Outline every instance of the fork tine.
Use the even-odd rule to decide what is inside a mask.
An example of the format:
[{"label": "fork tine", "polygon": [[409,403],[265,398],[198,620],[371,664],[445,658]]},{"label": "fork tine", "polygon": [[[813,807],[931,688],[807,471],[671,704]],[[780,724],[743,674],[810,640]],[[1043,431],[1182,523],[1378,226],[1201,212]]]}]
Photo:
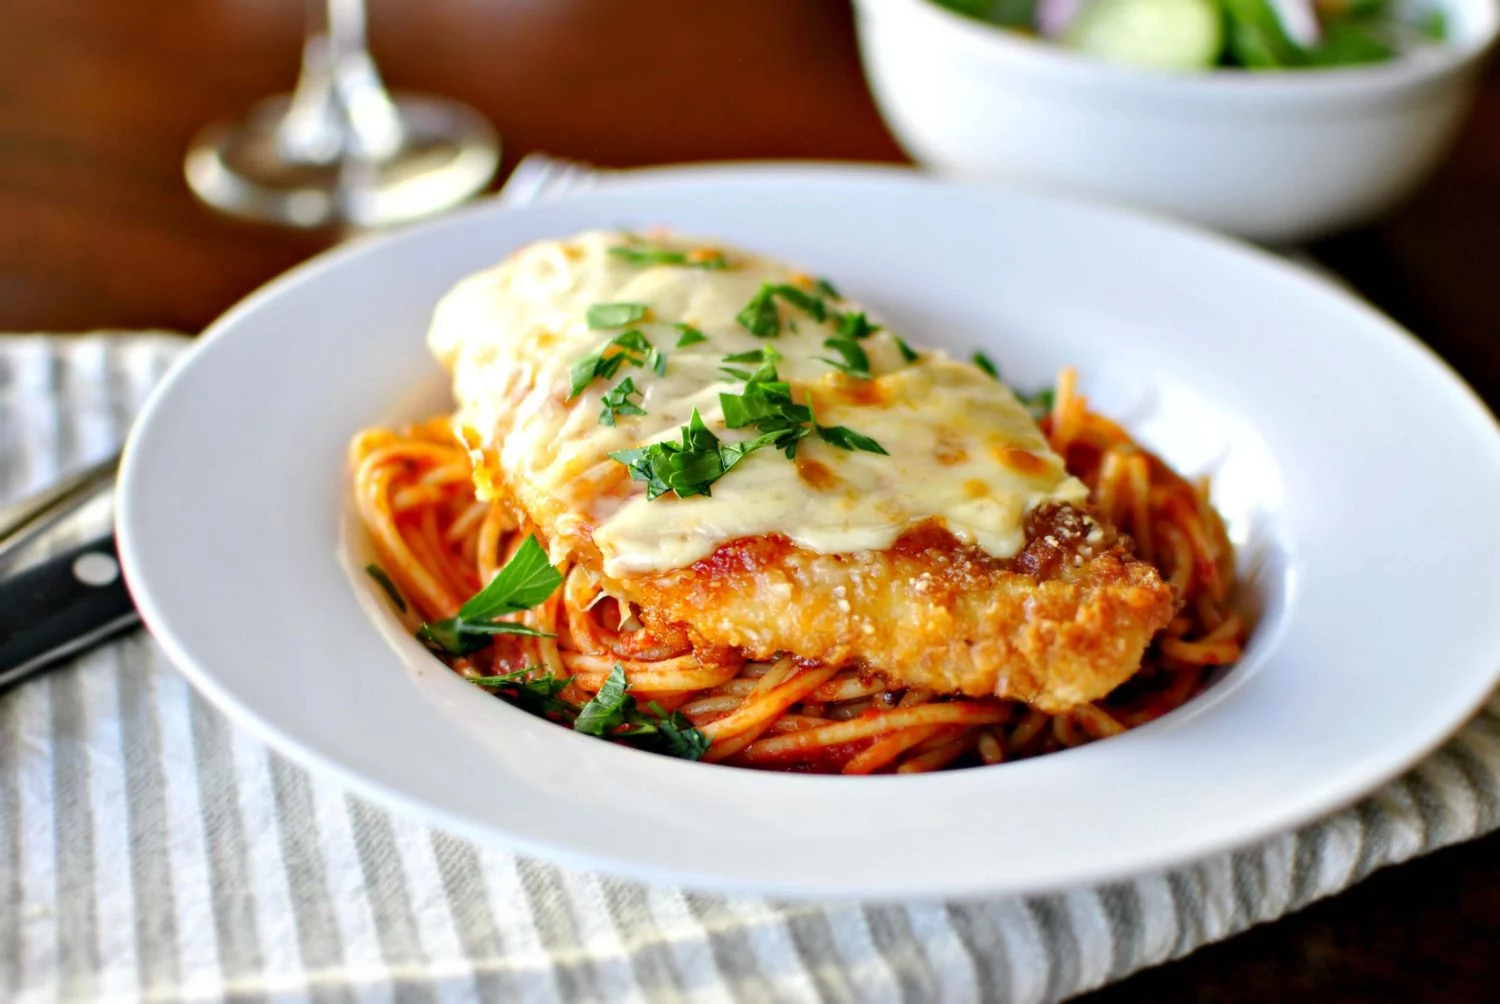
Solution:
[{"label": "fork tine", "polygon": [[592,188],[605,172],[581,162],[534,153],[525,156],[495,199],[507,205],[523,205],[552,200],[568,194]]},{"label": "fork tine", "polygon": [[531,153],[519,162],[495,199],[506,205],[522,205],[537,201],[541,193],[550,180],[561,168],[563,162],[539,153]]}]

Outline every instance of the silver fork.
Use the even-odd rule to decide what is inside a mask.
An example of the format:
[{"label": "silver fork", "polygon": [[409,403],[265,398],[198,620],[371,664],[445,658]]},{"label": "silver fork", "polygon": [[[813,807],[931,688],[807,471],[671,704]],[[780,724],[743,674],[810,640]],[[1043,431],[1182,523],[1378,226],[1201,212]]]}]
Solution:
[{"label": "silver fork", "polygon": [[579,162],[535,153],[528,155],[519,162],[495,199],[502,205],[517,206],[546,201],[567,194],[592,188],[610,173]]}]

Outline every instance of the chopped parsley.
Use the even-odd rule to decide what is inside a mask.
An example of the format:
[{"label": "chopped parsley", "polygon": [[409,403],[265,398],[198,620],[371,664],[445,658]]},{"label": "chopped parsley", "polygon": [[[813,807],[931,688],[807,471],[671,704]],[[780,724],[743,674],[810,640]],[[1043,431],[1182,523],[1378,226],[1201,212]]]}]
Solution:
[{"label": "chopped parsley", "polygon": [[[577,396],[596,378],[612,379],[624,363],[628,362],[634,366],[649,368],[659,375],[666,375],[667,359],[639,330],[632,329],[611,338],[594,351],[575,362],[570,369],[570,399]],[[618,348],[619,352],[606,356],[610,348]]]},{"label": "chopped parsley", "polygon": [[659,442],[635,449],[612,452],[609,456],[628,467],[632,480],[646,482],[648,501],[670,492],[681,498],[711,494],[710,487],[757,446],[753,443],[723,443],[706,427],[695,407],[688,425],[681,427],[681,443]]},{"label": "chopped parsley", "polygon": [[676,348],[683,348],[695,344],[707,341],[706,335],[700,330],[690,325],[683,323],[679,323],[674,326],[681,334],[675,345]]},{"label": "chopped parsley", "polygon": [[825,304],[822,299],[805,292],[793,286],[785,284],[772,286],[772,290],[776,296],[809,314],[815,320],[819,322],[824,321],[827,315]]},{"label": "chopped parsley", "polygon": [[[1054,390],[1050,387],[1044,387],[1030,394],[1015,390],[1013,392],[1020,403],[1024,405],[1034,420],[1039,420],[1052,410],[1054,398]],[[972,358],[973,364],[994,380],[1001,381],[1001,376],[998,367],[984,352],[976,351]]]},{"label": "chopped parsley", "polygon": [[455,617],[422,624],[416,636],[430,648],[445,654],[459,656],[470,654],[489,645],[489,635],[510,634],[544,637],[552,636],[524,625],[495,618],[528,610],[550,597],[562,583],[562,575],[548,560],[546,553],[533,535],[529,536],[516,553],[487,585],[462,605]]},{"label": "chopped parsley", "polygon": [[647,315],[648,307],[644,304],[619,302],[621,303],[597,303],[590,306],[586,313],[588,328],[596,330],[625,326],[641,320]]},{"label": "chopped parsley", "polygon": [[754,363],[758,364],[767,363],[774,364],[781,361],[783,357],[775,348],[769,347],[724,356],[722,361],[726,363]]},{"label": "chopped parsley", "polygon": [[532,677],[534,669],[529,668],[491,677],[466,677],[471,683],[505,698],[511,703],[534,715],[569,724],[576,715],[576,707],[561,699],[560,695],[572,681],[572,677],[558,679],[549,671],[538,677]]},{"label": "chopped parsley", "polygon": [[647,246],[612,246],[607,253],[624,260],[635,268],[657,265],[677,266],[709,270],[723,270],[729,268],[729,263],[721,251],[709,249],[686,251]]},{"label": "chopped parsley", "polygon": [[617,663],[593,698],[579,709],[578,716],[574,723],[575,730],[597,736],[603,736],[624,724],[627,711],[627,700],[633,704],[628,694],[626,678],[621,664]]},{"label": "chopped parsley", "polygon": [[780,319],[775,302],[775,284],[764,283],[747,305],[736,316],[737,323],[752,335],[765,338],[776,337],[780,334]]},{"label": "chopped parsley", "polygon": [[862,340],[879,331],[880,327],[871,323],[863,312],[850,311],[846,312],[835,313],[839,337],[856,340]]},{"label": "chopped parsley", "polygon": [[709,748],[711,741],[680,712],[668,712],[655,700],[641,708],[630,694],[623,666],[617,662],[596,695],[579,708],[560,697],[574,678],[557,679],[550,671],[537,675],[535,667],[491,677],[468,677],[469,681],[530,713],[573,728],[582,733],[685,759],[699,760]]},{"label": "chopped parsley", "polygon": [[[765,282],[736,317],[740,326],[753,335],[764,338],[779,337],[781,330],[781,319],[775,303],[778,298],[804,311],[817,321],[822,322],[827,319],[828,311],[822,299],[788,284],[780,284]],[[795,332],[795,321],[788,323]]]},{"label": "chopped parsley", "polygon": [[871,379],[869,357],[854,338],[840,337],[828,339],[823,343],[825,347],[833,349],[842,357],[842,361],[825,358],[820,360],[849,375],[859,379]]},{"label": "chopped parsley", "polygon": [[374,581],[380,585],[401,614],[405,614],[408,608],[406,602],[393,582],[385,571],[378,564],[371,563],[366,566],[365,571]]},{"label": "chopped parsley", "polygon": [[820,277],[814,281],[814,290],[821,295],[829,299],[837,300],[841,300],[842,296],[838,292],[834,286],[825,278]]},{"label": "chopped parsley", "polygon": [[919,354],[915,351],[899,336],[893,333],[892,336],[902,357],[905,362],[910,363],[915,361],[919,358]]},{"label": "chopped parsley", "polygon": [[874,440],[843,426],[827,427],[819,425],[815,427],[818,435],[823,441],[840,448],[851,451],[860,451],[883,455],[888,455],[887,451]]},{"label": "chopped parsley", "polygon": [[744,395],[720,394],[728,428],[754,427],[761,435],[739,443],[723,443],[706,426],[695,408],[688,424],[680,429],[681,443],[665,441],[630,450],[614,451],[609,456],[627,467],[632,480],[646,482],[648,502],[670,492],[681,498],[711,494],[711,487],[746,456],[768,445],[782,451],[789,460],[795,458],[799,442],[814,432],[827,443],[843,449],[887,454],[877,441],[841,426],[827,427],[814,424],[811,408],[792,402],[789,385],[776,380],[772,369],[769,380],[758,380],[759,373],[750,375]]},{"label": "chopped parsley", "polygon": [[1030,394],[1016,392],[1017,398],[1028,410],[1034,420],[1040,420],[1053,410],[1055,395],[1054,387],[1044,387]]},{"label": "chopped parsley", "polygon": [[617,662],[594,697],[579,710],[573,726],[576,731],[632,744],[680,758],[698,760],[707,750],[711,742],[680,712],[667,713],[656,700],[648,703],[643,710],[628,692],[628,686],[623,666]]},{"label": "chopped parsley", "polygon": [[795,459],[799,442],[814,432],[825,442],[842,449],[883,454],[887,453],[875,440],[842,426],[828,427],[816,425],[811,407],[794,403],[789,384],[779,380],[772,361],[768,360],[747,382],[741,395],[721,394],[720,399],[727,428],[753,427],[762,434],[748,444],[753,450],[768,445],[782,451],[788,459]]},{"label": "chopped parsley", "polygon": [[779,380],[773,364],[767,363],[748,378],[743,393],[738,395],[721,393],[720,398],[726,426],[732,428],[752,427],[762,434],[750,442],[756,449],[769,444],[782,451],[788,459],[795,459],[798,443],[810,433],[813,415],[810,407],[793,402],[789,384]]},{"label": "chopped parsley", "polygon": [[648,413],[636,402],[629,401],[630,397],[643,393],[634,384],[632,378],[627,377],[604,395],[602,399],[602,409],[598,420],[599,424],[612,427],[616,425],[616,420],[619,415],[634,416],[643,416]]}]

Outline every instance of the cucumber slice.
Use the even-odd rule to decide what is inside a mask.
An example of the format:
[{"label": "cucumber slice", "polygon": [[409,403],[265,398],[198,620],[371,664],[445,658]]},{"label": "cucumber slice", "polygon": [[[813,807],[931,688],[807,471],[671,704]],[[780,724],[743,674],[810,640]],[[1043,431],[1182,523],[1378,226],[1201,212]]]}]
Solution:
[{"label": "cucumber slice", "polygon": [[1214,0],[1092,0],[1077,17],[1063,38],[1064,44],[1080,52],[1108,61],[1146,68],[1171,71],[1201,69],[1217,63],[1223,47],[1222,15]]}]

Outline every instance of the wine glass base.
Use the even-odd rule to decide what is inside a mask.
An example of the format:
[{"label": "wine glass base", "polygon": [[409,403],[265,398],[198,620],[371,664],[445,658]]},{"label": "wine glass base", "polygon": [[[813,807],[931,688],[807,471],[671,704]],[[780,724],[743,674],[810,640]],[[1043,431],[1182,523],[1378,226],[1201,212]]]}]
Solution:
[{"label": "wine glass base", "polygon": [[462,202],[482,189],[493,176],[499,160],[499,141],[487,121],[465,106],[439,98],[398,96],[393,103],[400,120],[402,140],[394,151],[378,160],[339,157],[323,162],[297,161],[286,156],[281,136],[290,101],[279,96],[260,103],[241,122],[212,124],[193,139],[186,159],[185,172],[190,187],[201,200],[220,211],[244,218],[306,228],[345,224],[366,228],[390,225],[429,215]]}]

